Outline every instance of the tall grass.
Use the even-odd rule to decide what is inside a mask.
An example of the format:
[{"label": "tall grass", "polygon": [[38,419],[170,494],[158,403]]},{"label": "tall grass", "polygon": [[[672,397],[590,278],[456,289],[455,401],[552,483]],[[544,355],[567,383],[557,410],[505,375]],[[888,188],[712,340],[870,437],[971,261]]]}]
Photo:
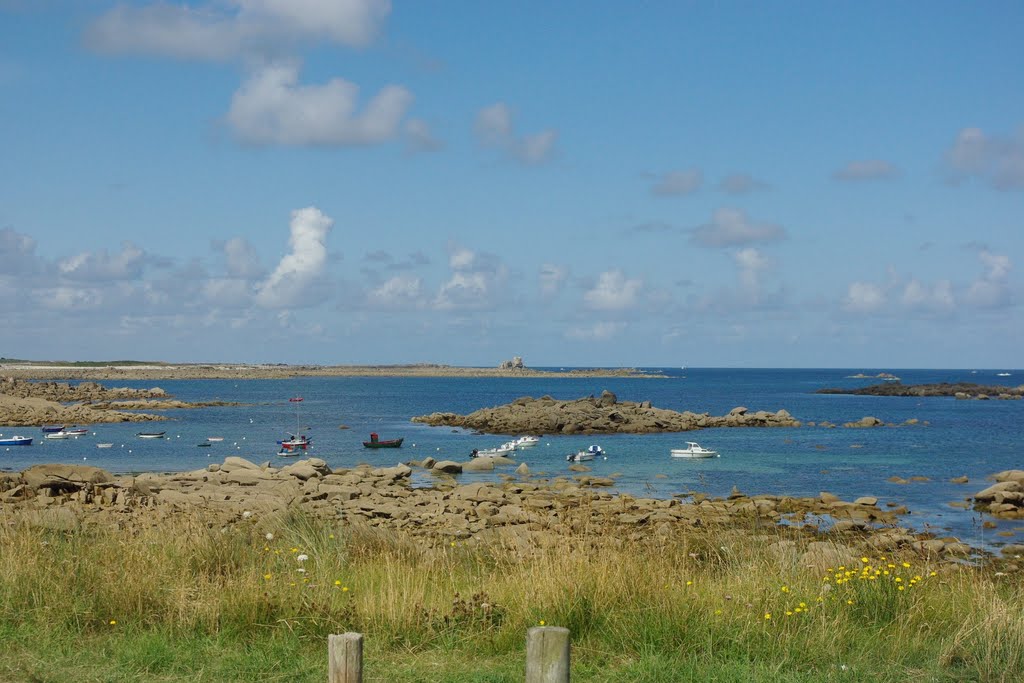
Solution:
[{"label": "tall grass", "polygon": [[572,632],[575,680],[713,680],[1024,680],[1024,620],[1020,582],[974,566],[929,564],[912,556],[865,556],[849,566],[810,568],[799,563],[799,550],[781,554],[775,541],[792,539],[784,529],[749,533],[712,527],[622,541],[609,529],[589,526],[539,549],[519,543],[440,541],[425,545],[401,534],[368,527],[341,527],[292,515],[266,526],[248,524],[211,530],[199,516],[170,519],[158,527],[129,531],[101,528],[71,532],[35,530],[8,518],[0,528],[0,636],[11,652],[0,660],[1,680],[324,680],[327,634],[348,631],[365,633],[370,680],[521,680],[525,630],[539,624],[567,626]]}]

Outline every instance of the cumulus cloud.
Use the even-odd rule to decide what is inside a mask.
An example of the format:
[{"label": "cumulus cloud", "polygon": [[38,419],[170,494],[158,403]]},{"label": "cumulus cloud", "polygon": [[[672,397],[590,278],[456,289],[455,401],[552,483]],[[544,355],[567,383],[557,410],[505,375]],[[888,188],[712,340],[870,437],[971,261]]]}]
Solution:
[{"label": "cumulus cloud", "polygon": [[651,192],[656,196],[666,197],[671,196],[684,196],[696,192],[701,186],[703,182],[703,173],[698,169],[689,169],[687,170],[666,172],[651,188]]},{"label": "cumulus cloud", "polygon": [[616,269],[601,273],[595,286],[584,293],[583,297],[586,307],[595,310],[604,310],[611,311],[628,309],[636,303],[644,283],[638,279],[628,279],[621,270]]},{"label": "cumulus cloud", "polygon": [[833,179],[841,181],[860,181],[890,178],[898,175],[898,170],[888,161],[877,159],[851,161],[832,174]]},{"label": "cumulus cloud", "polygon": [[519,136],[515,133],[513,120],[514,116],[510,107],[504,101],[482,108],[477,114],[474,127],[479,141],[486,146],[502,149],[511,157],[525,164],[533,165],[545,162],[553,155],[558,135],[555,129],[547,129],[537,133]]},{"label": "cumulus cloud", "polygon": [[112,254],[105,250],[93,252],[82,252],[59,262],[58,269],[61,276],[69,280],[90,281],[132,280],[141,277],[146,260],[145,251],[128,241],[122,244],[122,251]]},{"label": "cumulus cloud", "polygon": [[878,311],[886,305],[887,299],[884,289],[877,284],[857,281],[850,284],[842,305],[845,311],[859,313],[870,313]]},{"label": "cumulus cloud", "polygon": [[940,280],[932,286],[913,278],[902,288],[899,299],[900,304],[906,309],[912,310],[929,311],[937,313],[947,313],[954,309],[955,303],[952,283],[948,280]]},{"label": "cumulus cloud", "polygon": [[567,329],[564,335],[567,339],[587,341],[600,341],[610,339],[621,333],[626,327],[625,322],[599,322],[588,326],[574,326]]},{"label": "cumulus cloud", "polygon": [[235,237],[219,245],[225,257],[227,273],[230,278],[248,280],[261,278],[265,273],[254,248],[245,238]]},{"label": "cumulus cloud", "polygon": [[507,279],[507,268],[494,256],[487,254],[479,254],[467,248],[451,243],[448,247],[449,259],[449,266],[452,272],[449,278],[440,288],[432,303],[434,308],[440,310],[480,310],[492,308],[502,293],[503,286]]},{"label": "cumulus cloud", "polygon": [[770,189],[769,185],[745,173],[735,173],[729,175],[722,179],[718,186],[718,189],[730,195],[741,195],[750,193],[761,190]]},{"label": "cumulus cloud", "polygon": [[299,69],[295,63],[266,65],[255,71],[233,96],[226,120],[241,140],[256,144],[311,145],[358,145],[379,143],[394,138],[398,133],[401,121],[413,99],[412,93],[400,86],[387,86],[368,100],[362,112],[356,112],[360,87],[343,79],[335,78],[322,85],[302,85],[298,83]]},{"label": "cumulus cloud", "polygon": [[980,277],[973,281],[968,288],[965,297],[967,303],[980,308],[996,308],[1004,306],[1010,302],[1010,291],[1008,283],[1008,277],[1012,264],[1008,256],[994,253],[986,249],[980,249],[978,255],[984,269]]},{"label": "cumulus cloud", "polygon": [[975,178],[998,190],[1006,191],[1015,190],[1024,190],[1024,126],[1020,126],[1014,135],[1002,136],[985,134],[980,128],[966,128],[961,130],[953,144],[946,152],[945,159],[946,167],[952,182],[958,183],[970,178]]},{"label": "cumulus cloud", "polygon": [[956,285],[950,280],[942,279],[931,285],[913,277],[906,281],[890,268],[888,280],[882,283],[859,281],[851,283],[841,303],[842,309],[850,313],[869,314],[883,313],[894,314],[913,313],[931,315],[946,315],[965,310],[1002,308],[1012,305],[1012,293],[1009,284],[1009,274],[1012,269],[1012,263],[1008,256],[978,247],[978,258],[982,267],[981,274],[969,282]]},{"label": "cumulus cloud", "polygon": [[416,308],[421,305],[423,298],[423,286],[421,278],[406,274],[393,277],[369,292],[367,299],[369,306],[377,308],[400,309]]},{"label": "cumulus cloud", "polygon": [[738,275],[741,287],[749,293],[759,294],[760,286],[759,278],[761,273],[770,267],[770,261],[755,248],[744,248],[733,255],[734,261],[738,269]]},{"label": "cumulus cloud", "polygon": [[326,239],[333,225],[333,220],[313,206],[293,211],[290,223],[289,253],[284,256],[270,276],[257,287],[256,302],[267,308],[282,308],[313,304],[318,302],[303,301],[303,297],[323,273],[327,260]]},{"label": "cumulus cloud", "polygon": [[227,0],[190,5],[159,2],[141,6],[118,5],[94,21],[86,31],[86,44],[96,51],[111,53],[146,54],[178,58],[216,61],[279,53],[283,49],[299,44],[323,41],[357,47],[365,46],[373,41],[390,12],[390,0]]},{"label": "cumulus cloud", "polygon": [[786,238],[786,233],[783,227],[773,224],[752,222],[741,209],[721,208],[715,211],[710,223],[691,229],[690,241],[696,245],[706,247],[725,247],[742,246],[762,242],[776,242]]}]

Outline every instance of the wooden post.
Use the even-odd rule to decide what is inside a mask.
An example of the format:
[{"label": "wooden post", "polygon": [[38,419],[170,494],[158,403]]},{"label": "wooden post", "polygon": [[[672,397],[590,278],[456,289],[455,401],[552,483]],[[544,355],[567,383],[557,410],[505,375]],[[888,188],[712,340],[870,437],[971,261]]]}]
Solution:
[{"label": "wooden post", "polygon": [[329,672],[328,683],[362,683],[362,653],[363,637],[360,633],[348,632],[340,635],[332,634],[328,638],[329,660]]},{"label": "wooden post", "polygon": [[533,627],[528,630],[527,641],[526,683],[568,683],[570,679],[570,631],[565,627]]}]

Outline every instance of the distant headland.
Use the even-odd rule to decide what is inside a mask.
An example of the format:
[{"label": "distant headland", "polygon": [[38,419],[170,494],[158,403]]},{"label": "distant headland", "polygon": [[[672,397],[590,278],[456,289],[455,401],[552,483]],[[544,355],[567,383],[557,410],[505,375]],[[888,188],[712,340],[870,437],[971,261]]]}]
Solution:
[{"label": "distant headland", "polygon": [[232,363],[172,363],[156,361],[38,361],[0,358],[0,376],[27,379],[100,380],[220,379],[266,379],[333,376],[342,377],[615,377],[659,377],[633,368],[574,368],[562,370],[535,369],[526,366],[519,356],[493,367],[473,367],[428,363],[368,365],[260,364]]}]

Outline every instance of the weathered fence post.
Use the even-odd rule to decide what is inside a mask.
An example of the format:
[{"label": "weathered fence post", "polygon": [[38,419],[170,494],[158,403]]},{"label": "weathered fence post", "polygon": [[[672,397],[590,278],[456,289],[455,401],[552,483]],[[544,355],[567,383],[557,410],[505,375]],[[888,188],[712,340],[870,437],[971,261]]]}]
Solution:
[{"label": "weathered fence post", "polygon": [[362,634],[351,632],[339,635],[331,634],[328,639],[329,660],[328,683],[362,683],[362,650],[363,638]]},{"label": "weathered fence post", "polygon": [[533,627],[528,630],[527,641],[526,683],[568,683],[570,679],[570,631],[565,627]]}]

